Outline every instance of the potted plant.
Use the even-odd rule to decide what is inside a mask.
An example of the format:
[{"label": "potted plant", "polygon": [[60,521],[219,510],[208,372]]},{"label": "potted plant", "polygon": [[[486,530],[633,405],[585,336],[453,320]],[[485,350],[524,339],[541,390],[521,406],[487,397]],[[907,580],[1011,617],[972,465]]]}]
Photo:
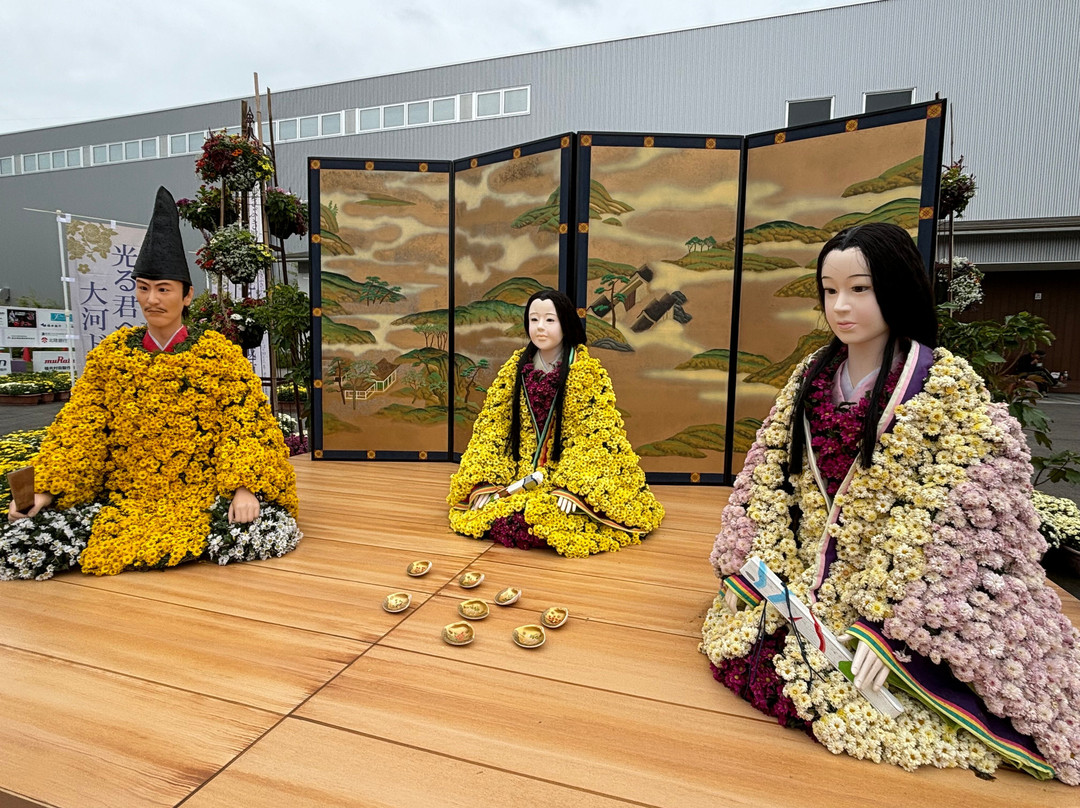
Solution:
[{"label": "potted plant", "polygon": [[35,381],[9,381],[0,383],[0,404],[7,405],[35,405],[43,402],[47,393],[49,402],[53,400],[52,390],[47,390],[41,382]]},{"label": "potted plant", "polygon": [[196,261],[204,270],[222,274],[235,284],[248,284],[255,280],[260,272],[268,268],[272,263],[273,255],[269,248],[257,240],[251,232],[239,224],[233,224],[220,229],[213,233],[207,243],[198,250]]},{"label": "potted plant", "polygon": [[304,236],[307,230],[308,207],[297,196],[281,188],[272,187],[267,188],[264,203],[267,217],[268,229],[270,234],[280,239],[285,240],[292,236]]},{"label": "potted plant", "polygon": [[196,169],[204,182],[213,183],[223,180],[228,187],[241,192],[248,192],[258,181],[270,179],[273,175],[273,165],[258,144],[240,135],[232,135],[222,131],[210,133],[204,144],[201,157],[196,161]]},{"label": "potted plant", "polygon": [[1032,497],[1033,503],[1041,520],[1040,531],[1048,543],[1048,549],[1043,565],[1062,569],[1075,576],[1080,576],[1080,509],[1074,501],[1065,498],[1052,496],[1035,489]]},{"label": "potted plant", "polygon": [[[222,196],[220,187],[201,185],[195,199],[183,198],[176,202],[180,217],[194,228],[200,230],[206,238],[221,226],[221,202]],[[225,194],[224,224],[229,225],[239,220],[239,210],[232,195]]]}]

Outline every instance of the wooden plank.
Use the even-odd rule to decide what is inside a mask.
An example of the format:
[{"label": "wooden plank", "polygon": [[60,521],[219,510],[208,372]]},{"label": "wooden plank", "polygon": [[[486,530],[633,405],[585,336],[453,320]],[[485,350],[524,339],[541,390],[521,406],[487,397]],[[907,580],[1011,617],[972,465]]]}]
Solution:
[{"label": "wooden plank", "polygon": [[569,788],[512,772],[517,761],[504,760],[501,768],[488,767],[289,717],[265,736],[233,764],[184,803],[184,808],[281,808],[349,808],[360,805],[372,808],[399,808],[403,806],[441,806],[447,808],[523,805],[538,808],[573,806],[577,808],[618,808],[628,803],[577,789]]},{"label": "wooden plank", "polygon": [[[866,783],[878,794],[904,794],[909,802],[931,798],[936,804],[1012,808],[1018,805],[1073,806],[1076,792],[1057,782],[1041,783],[1014,772],[1002,772],[994,782],[984,782],[965,771],[928,769],[912,774],[895,767],[830,754],[804,734],[769,723],[522,674],[376,646],[299,710],[298,715],[485,766],[501,766],[511,760],[520,773],[647,804],[683,808],[691,806],[821,806],[866,804]],[[601,682],[606,671],[598,668],[594,676]]]},{"label": "wooden plank", "polygon": [[589,562],[579,563],[569,559],[562,570],[538,569],[522,565],[492,562],[490,553],[469,566],[468,570],[485,573],[482,585],[470,590],[463,589],[454,581],[440,593],[461,599],[479,597],[492,603],[496,593],[509,585],[521,589],[523,594],[515,607],[528,611],[531,616],[527,622],[535,622],[543,610],[551,606],[566,606],[576,618],[669,632],[700,638],[704,611],[713,600],[715,578],[709,574],[700,575],[699,585],[692,589],[670,586],[655,578],[650,584],[587,573]]},{"label": "wooden plank", "polygon": [[[487,547],[476,544],[477,553],[452,555],[430,552],[424,547],[409,549],[375,546],[353,542],[322,539],[308,537],[302,540],[296,550],[285,556],[260,563],[270,568],[329,578],[357,581],[383,587],[388,591],[409,590],[430,593],[437,591],[458,575]],[[433,563],[432,571],[421,577],[409,577],[405,570],[412,561],[429,558]]]},{"label": "wooden plank", "polygon": [[457,600],[439,595],[420,608],[382,641],[381,645],[497,669],[516,672],[715,711],[736,714],[752,720],[772,721],[718,684],[712,677],[705,657],[696,651],[700,638],[597,622],[572,615],[565,626],[548,631],[545,646],[535,649],[521,649],[512,643],[513,628],[538,621],[540,608],[493,606],[490,618],[473,623],[477,639],[465,647],[449,646],[441,640],[441,629],[446,624],[460,620],[456,613]]},{"label": "wooden plank", "polygon": [[139,806],[173,806],[242,751],[279,719],[272,713],[32,653],[0,646],[0,668],[3,672],[3,685],[0,689],[0,784],[6,789],[36,801],[67,808],[135,808]]},{"label": "wooden plank", "polygon": [[[83,576],[63,576],[63,582],[265,622],[358,640],[367,643],[375,642],[404,618],[404,614],[389,614],[381,608],[382,600],[390,590],[385,586],[303,574],[271,568],[258,563],[222,567],[211,563],[187,564],[163,575]],[[415,580],[402,574],[403,584],[400,589],[413,595],[413,605],[418,606],[430,595],[409,585]]]},{"label": "wooden plank", "polygon": [[[54,581],[5,584],[0,589],[0,642],[6,645],[280,713],[289,711],[370,646],[358,641],[276,625],[274,613],[266,614],[266,621],[257,621],[110,592]],[[283,601],[278,608],[286,612],[290,605]]]}]

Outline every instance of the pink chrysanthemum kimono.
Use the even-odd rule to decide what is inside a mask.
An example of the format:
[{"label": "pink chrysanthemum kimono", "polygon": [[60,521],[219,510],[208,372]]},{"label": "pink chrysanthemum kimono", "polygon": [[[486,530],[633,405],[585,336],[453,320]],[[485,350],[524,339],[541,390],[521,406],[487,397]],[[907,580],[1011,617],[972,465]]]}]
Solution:
[{"label": "pink chrysanthemum kimono", "polygon": [[[809,359],[794,372],[758,434],[728,504],[711,559],[718,576],[749,605],[734,615],[725,607],[722,589],[704,623],[702,646],[719,677],[775,676],[780,686],[766,699],[761,686],[744,688],[746,696],[790,726],[804,725],[831,751],[904,766],[965,767],[988,773],[1004,762],[1036,776],[1080,785],[1080,634],[1061,613],[1061,601],[1047,583],[1039,561],[1046,548],[1032,503],[1030,456],[1018,423],[1002,404],[992,404],[983,382],[963,359],[913,343],[883,411],[871,468],[854,462],[832,497],[811,452],[801,474],[787,475],[793,402]],[[801,649],[774,609],[767,609],[737,572],[752,554],[762,558],[836,635],[849,632],[872,646],[890,669],[888,685],[905,709],[895,720],[880,713],[813,648]]]}]

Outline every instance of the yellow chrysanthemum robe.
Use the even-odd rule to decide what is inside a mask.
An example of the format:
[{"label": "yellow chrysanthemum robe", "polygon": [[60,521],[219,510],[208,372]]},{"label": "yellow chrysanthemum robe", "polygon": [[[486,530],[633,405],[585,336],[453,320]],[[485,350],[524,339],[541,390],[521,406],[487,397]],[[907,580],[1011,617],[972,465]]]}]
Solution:
[{"label": "yellow chrysanthemum robe", "polygon": [[297,507],[295,477],[281,433],[258,380],[239,348],[214,330],[193,336],[171,353],[146,351],[141,345],[145,328],[121,328],[88,354],[86,365],[69,401],[50,427],[35,463],[35,489],[56,495],[56,507],[64,509],[98,500],[105,503],[94,519],[89,541],[79,560],[83,572],[106,575],[132,568],[171,566],[204,553],[207,543],[212,508],[218,497],[230,498],[243,486],[265,502],[275,503],[295,515]]},{"label": "yellow chrysanthemum robe", "polygon": [[[577,347],[566,382],[562,428],[563,447],[560,460],[544,462],[544,481],[536,489],[492,502],[477,510],[469,510],[470,501],[493,485],[504,486],[536,470],[538,436],[523,393],[521,404],[520,461],[515,461],[505,450],[510,424],[515,372],[522,348],[505,363],[488,390],[483,408],[474,425],[472,438],[451,481],[449,497],[451,527],[460,534],[482,539],[496,519],[521,512],[532,534],[564,556],[579,557],[640,543],[641,537],[659,526],[665,511],[649,489],[637,458],[626,436],[608,374],[584,347]],[[556,505],[558,495],[571,499],[579,507],[576,513],[564,514]]]}]

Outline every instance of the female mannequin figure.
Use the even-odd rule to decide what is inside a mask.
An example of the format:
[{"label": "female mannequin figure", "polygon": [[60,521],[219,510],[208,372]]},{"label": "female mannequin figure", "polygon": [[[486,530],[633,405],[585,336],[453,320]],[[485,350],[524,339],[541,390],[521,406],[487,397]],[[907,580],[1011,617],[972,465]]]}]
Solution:
[{"label": "female mannequin figure", "polygon": [[[505,362],[491,386],[458,471],[452,476],[449,497],[451,527],[459,533],[525,549],[546,544],[565,556],[582,557],[636,543],[659,525],[665,511],[652,494],[625,434],[608,375],[584,347],[585,333],[572,302],[561,292],[548,289],[532,294],[525,307],[524,326],[531,342]],[[523,490],[503,498],[492,498],[501,488],[539,469],[545,473],[542,483],[531,491]]]},{"label": "female mannequin figure", "polygon": [[35,504],[23,514],[10,504],[9,526],[0,532],[0,579],[45,578],[77,564],[84,573],[113,574],[129,569],[161,568],[206,555],[218,563],[283,555],[297,544],[295,474],[259,380],[239,349],[214,330],[190,334],[181,320],[193,295],[174,202],[167,190],[159,189],[151,222],[132,273],[136,296],[148,326],[118,329],[90,352],[70,400],[50,427],[35,462]]},{"label": "female mannequin figure", "polygon": [[[1039,560],[1046,547],[1031,501],[1029,453],[1019,426],[1002,404],[992,404],[984,384],[964,359],[936,349],[936,316],[921,260],[906,230],[878,222],[841,231],[822,248],[817,269],[819,299],[835,339],[795,370],[760,431],[735,485],[711,559],[724,585],[704,623],[702,645],[717,679],[787,726],[803,727],[832,751],[904,766],[965,767],[988,773],[1004,762],[1037,776],[1080,785],[1080,635],[1061,613],[1059,598],[1047,584]],[[775,610],[767,609],[738,571],[749,556],[759,556],[834,634],[856,644],[852,683],[786,626]],[[895,720],[876,711],[858,691],[883,687],[891,689],[905,709]]]}]

